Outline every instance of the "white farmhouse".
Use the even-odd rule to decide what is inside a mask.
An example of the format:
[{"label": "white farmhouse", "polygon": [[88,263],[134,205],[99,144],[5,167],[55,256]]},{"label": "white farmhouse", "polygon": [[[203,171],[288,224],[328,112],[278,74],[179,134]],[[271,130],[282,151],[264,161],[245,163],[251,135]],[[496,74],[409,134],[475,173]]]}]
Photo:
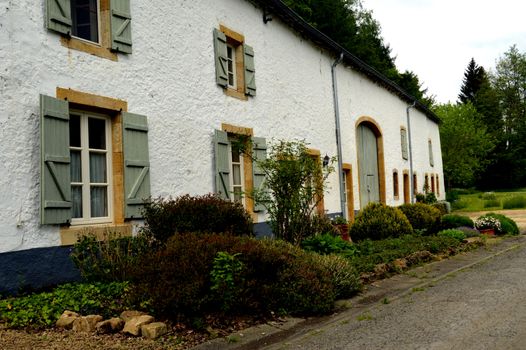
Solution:
[{"label": "white farmhouse", "polygon": [[263,177],[249,159],[233,151],[230,142],[240,136],[251,137],[256,157],[265,157],[266,147],[276,139],[304,139],[310,146],[313,157],[338,156],[338,170],[329,179],[329,186],[319,210],[331,215],[342,214],[350,218],[369,201],[380,201],[392,206],[409,202],[414,190],[421,192],[425,182],[441,200],[445,196],[437,116],[404,91],[312,27],[277,0],[149,1],[115,0],[17,0],[0,4],[0,219],[0,292],[28,285],[37,287],[78,276],[68,259],[68,247],[86,230],[93,232],[116,231],[130,235],[140,218],[141,201],[147,197],[218,192],[232,200],[242,200],[256,223],[257,234],[267,233],[265,210],[240,194],[260,185]]}]

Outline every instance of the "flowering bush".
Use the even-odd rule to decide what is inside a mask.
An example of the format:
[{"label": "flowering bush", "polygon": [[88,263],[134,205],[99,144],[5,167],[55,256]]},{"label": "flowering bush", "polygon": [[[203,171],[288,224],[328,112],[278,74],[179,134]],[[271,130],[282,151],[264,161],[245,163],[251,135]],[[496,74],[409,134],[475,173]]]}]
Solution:
[{"label": "flowering bush", "polygon": [[501,230],[501,225],[500,221],[496,218],[492,217],[486,217],[484,216],[477,219],[474,224],[475,224],[475,228],[479,230],[492,229],[499,231]]}]

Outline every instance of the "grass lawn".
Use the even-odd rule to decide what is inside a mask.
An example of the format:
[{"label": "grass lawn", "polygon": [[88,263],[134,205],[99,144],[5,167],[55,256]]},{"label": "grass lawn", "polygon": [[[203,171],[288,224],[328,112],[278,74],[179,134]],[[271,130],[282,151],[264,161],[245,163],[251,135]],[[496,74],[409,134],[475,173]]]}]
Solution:
[{"label": "grass lawn", "polygon": [[466,212],[470,212],[491,210],[514,209],[526,208],[526,188],[519,188],[521,189],[509,190],[497,190],[489,192],[478,192],[467,194],[460,194],[459,199],[452,203],[452,209],[455,211]]}]

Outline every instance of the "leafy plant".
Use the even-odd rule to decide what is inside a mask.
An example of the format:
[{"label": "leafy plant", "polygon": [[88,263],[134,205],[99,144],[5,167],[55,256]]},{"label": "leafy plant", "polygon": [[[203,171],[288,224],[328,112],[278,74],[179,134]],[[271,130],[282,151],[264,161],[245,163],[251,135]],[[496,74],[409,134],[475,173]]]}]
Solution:
[{"label": "leafy plant", "polygon": [[308,150],[307,145],[304,141],[279,141],[271,146],[268,159],[257,161],[257,165],[265,174],[265,189],[254,192],[255,200],[265,206],[269,215],[272,231],[276,237],[297,245],[305,238],[316,233],[313,228],[312,219],[318,205],[322,201],[326,177],[335,169],[332,165],[333,161],[327,166],[323,168],[319,158],[312,157]]},{"label": "leafy plant", "polygon": [[343,225],[348,224],[348,221],[342,216],[337,216],[332,220],[333,224],[338,225],[342,224]]},{"label": "leafy plant", "polygon": [[111,282],[112,283],[74,284],[67,284],[56,287],[53,291],[34,294],[22,297],[0,300],[0,320],[9,327],[16,328],[27,327],[38,328],[49,327],[54,325],[64,310],[69,310],[84,314],[100,314],[106,317],[114,316],[132,305],[128,303],[128,295],[130,291],[130,285],[126,282]]},{"label": "leafy plant", "polygon": [[221,295],[222,305],[223,311],[229,311],[237,297],[238,291],[238,285],[243,282],[239,280],[244,264],[236,258],[240,255],[240,253],[230,254],[226,252],[219,251],[213,261],[213,266],[210,273],[211,279],[211,289],[212,291]]},{"label": "leafy plant", "polygon": [[370,203],[363,209],[360,212],[357,216],[354,223],[351,228],[350,233],[354,240],[359,240],[370,239],[375,240],[384,239],[390,237],[396,237],[401,235],[414,233],[410,223],[405,215],[397,208],[387,206],[381,203]]},{"label": "leafy plant", "polygon": [[437,201],[437,202],[432,204],[432,206],[436,208],[440,211],[441,215],[445,215],[450,213],[451,211],[451,204],[447,201]]},{"label": "leafy plant", "polygon": [[465,233],[463,231],[455,229],[446,229],[448,230],[443,230],[437,233],[438,236],[449,237],[456,239],[460,241],[463,241],[466,237]]},{"label": "leafy plant", "polygon": [[220,233],[227,233],[235,235],[253,235],[252,221],[250,216],[240,203],[224,200],[214,194],[208,194],[201,196],[195,196],[185,195],[174,198],[168,198],[164,199],[160,197],[145,203],[143,212],[145,225],[143,231],[161,242],[166,242],[168,238],[177,233],[195,232]]},{"label": "leafy plant", "polygon": [[353,244],[343,240],[341,237],[328,234],[321,235],[316,235],[308,238],[304,240],[301,244],[302,248],[308,251],[326,255],[331,254],[336,254],[344,256],[352,256],[356,252],[356,248]]}]

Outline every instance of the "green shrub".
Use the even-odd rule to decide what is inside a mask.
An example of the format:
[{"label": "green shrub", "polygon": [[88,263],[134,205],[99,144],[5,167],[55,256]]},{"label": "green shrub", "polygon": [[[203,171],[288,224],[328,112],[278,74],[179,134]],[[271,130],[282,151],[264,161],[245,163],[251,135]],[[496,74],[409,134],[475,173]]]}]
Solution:
[{"label": "green shrub", "polygon": [[469,203],[468,201],[460,199],[460,200],[453,201],[451,204],[453,210],[460,210],[465,208],[468,207]]},{"label": "green shrub", "polygon": [[333,224],[329,217],[325,215],[320,215],[316,214],[311,217],[310,221],[312,226],[309,232],[313,235],[322,234],[339,235],[339,232]]},{"label": "green shrub", "polygon": [[446,200],[451,203],[452,203],[458,200],[459,198],[459,194],[457,190],[452,189],[452,190],[446,192]]},{"label": "green shrub", "polygon": [[451,211],[451,205],[449,202],[445,201],[439,201],[437,202],[432,204],[432,206],[436,208],[440,211],[441,215],[445,215],[450,213]]},{"label": "green shrub", "polygon": [[501,204],[500,200],[496,199],[490,199],[488,200],[484,200],[484,208],[488,208],[499,207],[501,206]]},{"label": "green shrub", "polygon": [[411,234],[413,230],[406,216],[397,208],[387,206],[381,203],[370,203],[363,209],[360,212],[357,216],[354,223],[351,227],[350,231],[350,235],[355,241],[363,240],[368,238],[374,240],[384,239],[390,237],[395,237],[406,234]]},{"label": "green shrub", "polygon": [[356,250],[355,246],[353,244],[343,240],[341,237],[328,234],[319,235],[313,236],[305,240],[301,244],[301,246],[304,250],[321,254],[325,255],[332,254],[336,254],[345,256],[349,256],[353,255]]},{"label": "green shrub", "polygon": [[478,237],[480,236],[480,232],[477,230],[471,227],[461,226],[462,227],[457,227],[456,229],[463,232],[465,234],[466,238],[473,237]]},{"label": "green shrub", "polygon": [[486,192],[479,194],[479,196],[478,197],[484,200],[496,200],[497,198],[495,193],[493,192]]},{"label": "green shrub", "polygon": [[399,207],[399,208],[405,215],[414,229],[417,230],[425,230],[426,234],[435,233],[438,229],[440,221],[441,215],[440,211],[436,208],[430,205],[422,203],[416,203],[412,204],[405,204]]},{"label": "green shrub", "polygon": [[[311,255],[298,248],[281,241],[258,240],[251,238],[220,234],[178,234],[169,239],[165,247],[145,259],[137,269],[133,280],[136,286],[133,300],[149,300],[155,314],[175,318],[182,316],[187,318],[202,315],[207,312],[223,311],[226,304],[230,314],[236,313],[241,314],[266,313],[271,310],[302,314],[326,313],[332,309],[335,296],[334,287],[329,270],[315,262]],[[242,268],[232,272],[233,283],[229,284],[229,295],[213,292],[211,288],[221,282],[214,277],[214,261],[220,252],[224,252],[231,256],[235,256],[235,261],[241,263]]]},{"label": "green shrub", "polygon": [[474,223],[473,222],[469,217],[461,215],[453,214],[448,214],[441,217],[441,228],[444,229],[452,229],[464,226],[472,228],[474,227]]},{"label": "green shrub", "polygon": [[499,220],[501,225],[501,228],[499,233],[504,234],[518,235],[520,232],[518,227],[515,221],[512,219],[504,215],[496,213],[489,213],[484,215],[484,217],[491,217],[495,218]]},{"label": "green shrub", "polygon": [[503,202],[503,209],[511,209],[522,208],[526,208],[526,197],[522,196],[513,196],[513,197],[505,199]]},{"label": "green shrub", "polygon": [[74,246],[70,256],[76,266],[85,280],[90,281],[110,282],[113,281],[125,281],[129,279],[130,275],[130,270],[134,269],[143,259],[143,255],[149,255],[155,248],[155,244],[147,235],[141,234],[135,237],[120,237],[116,235],[109,234],[102,241],[98,241],[94,235],[88,235],[81,237]]},{"label": "green shrub", "polygon": [[416,201],[417,202],[419,203],[430,204],[436,203],[437,201],[436,195],[432,192],[429,192],[427,191],[423,193],[418,193],[415,195]]},{"label": "green shrub", "polygon": [[445,230],[439,231],[437,235],[440,237],[449,237],[462,241],[466,238],[466,236],[463,231],[455,229],[449,229]]},{"label": "green shrub", "polygon": [[167,198],[169,199],[158,198],[146,203],[143,212],[145,224],[143,230],[161,242],[166,242],[168,238],[177,233],[196,232],[219,233],[228,233],[234,235],[252,235],[253,233],[251,217],[243,207],[241,203],[224,200],[218,196],[213,194],[193,197],[189,195],[185,195],[175,198]]},{"label": "green shrub", "polygon": [[242,283],[241,274],[244,266],[242,262],[238,260],[239,253],[231,255],[230,253],[219,251],[213,261],[213,266],[211,272],[211,290],[221,296],[222,304],[222,311],[229,311],[233,305],[238,296],[239,289],[238,285]]},{"label": "green shrub", "polygon": [[0,321],[4,322],[9,327],[18,328],[25,327],[40,328],[53,326],[65,310],[75,311],[84,315],[93,314],[100,314],[107,318],[115,316],[125,309],[133,306],[128,303],[128,295],[130,288],[128,282],[111,282],[113,283],[75,284],[67,284],[57,287],[51,292],[38,293],[22,297],[0,300]]},{"label": "green shrub", "polygon": [[330,272],[332,282],[334,286],[337,299],[348,298],[360,291],[362,287],[360,278],[355,268],[348,259],[338,255],[333,254],[327,255],[322,255],[316,254],[312,256],[318,263]]}]

